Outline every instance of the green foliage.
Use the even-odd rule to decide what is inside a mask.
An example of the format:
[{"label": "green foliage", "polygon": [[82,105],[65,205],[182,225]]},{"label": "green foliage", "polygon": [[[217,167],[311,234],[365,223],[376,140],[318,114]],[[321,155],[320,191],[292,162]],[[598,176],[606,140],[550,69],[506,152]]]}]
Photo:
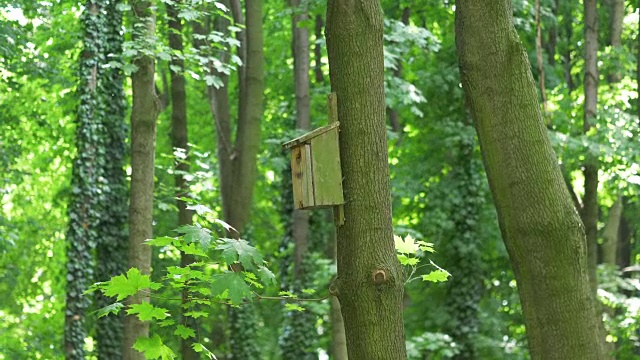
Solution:
[{"label": "green foliage", "polygon": [[[160,282],[153,282],[150,275],[143,274],[136,268],[129,269],[126,274],[116,276],[107,281],[94,284],[89,291],[98,291],[109,297],[115,298],[116,302],[97,311],[98,317],[111,316],[124,307],[127,314],[136,316],[142,321],[151,321],[161,328],[166,327],[171,328],[171,333],[184,339],[193,338],[199,339],[203,336],[196,329],[189,327],[190,323],[185,318],[196,319],[209,316],[218,303],[242,308],[230,310],[240,322],[256,316],[250,302],[258,299],[295,300],[298,296],[264,297],[256,292],[275,284],[275,276],[267,267],[262,255],[245,240],[220,237],[214,239],[212,231],[199,225],[185,225],[175,230],[182,236],[174,237],[160,237],[148,240],[147,245],[162,248],[168,247],[196,255],[196,262],[182,266],[170,266]],[[187,300],[180,306],[187,311],[182,314],[183,320],[179,323],[179,310],[160,307],[148,302],[125,305],[121,302],[140,292],[149,292],[152,298],[167,291],[184,291]],[[135,349],[145,353],[146,358],[173,358],[173,353],[163,340],[159,333],[154,333],[150,338],[138,339]],[[244,359],[257,358],[253,350],[245,348],[240,353],[247,355]],[[289,310],[304,310],[298,305],[287,304]],[[201,344],[196,346],[203,352],[210,354]],[[314,292],[307,289],[306,293]]]},{"label": "green foliage", "polygon": [[133,347],[140,352],[144,353],[146,359],[156,359],[167,360],[177,358],[174,352],[162,342],[162,339],[156,333],[151,337],[146,337],[138,338],[135,343]]},{"label": "green foliage", "polygon": [[[422,241],[416,241],[411,235],[407,235],[403,240],[400,236],[394,235],[394,241],[398,259],[402,265],[410,268],[409,273],[405,282],[408,283],[416,279],[414,275],[419,268],[418,264],[425,255],[427,253],[434,253],[433,244]],[[450,273],[438,266],[432,261],[430,259],[429,264],[437,269],[421,276],[423,281],[434,282],[434,283],[447,281],[450,275]]]}]

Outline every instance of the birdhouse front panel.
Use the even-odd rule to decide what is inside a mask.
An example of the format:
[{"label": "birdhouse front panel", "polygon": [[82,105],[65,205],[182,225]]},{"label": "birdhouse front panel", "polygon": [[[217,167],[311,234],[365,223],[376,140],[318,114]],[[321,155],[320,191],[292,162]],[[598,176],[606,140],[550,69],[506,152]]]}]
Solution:
[{"label": "birdhouse front panel", "polygon": [[324,133],[319,135],[311,140],[313,184],[315,207],[326,207],[344,203],[342,185],[342,181],[338,135],[338,128],[334,128]]}]

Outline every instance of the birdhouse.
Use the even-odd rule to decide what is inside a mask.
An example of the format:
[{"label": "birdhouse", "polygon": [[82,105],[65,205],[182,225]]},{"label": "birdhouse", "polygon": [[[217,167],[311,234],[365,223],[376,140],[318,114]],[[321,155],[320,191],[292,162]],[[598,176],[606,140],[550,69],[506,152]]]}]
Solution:
[{"label": "birdhouse", "polygon": [[308,209],[328,207],[344,204],[342,185],[342,178],[339,147],[339,122],[335,121],[326,126],[314,130],[284,144],[283,148],[292,150],[291,161],[294,203],[295,209]]}]

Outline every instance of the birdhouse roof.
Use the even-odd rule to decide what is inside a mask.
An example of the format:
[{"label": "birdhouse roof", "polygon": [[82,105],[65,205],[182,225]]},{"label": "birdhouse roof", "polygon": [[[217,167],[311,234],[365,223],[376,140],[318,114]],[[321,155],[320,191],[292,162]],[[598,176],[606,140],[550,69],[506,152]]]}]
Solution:
[{"label": "birdhouse roof", "polygon": [[328,125],[316,129],[299,137],[289,141],[283,144],[283,149],[289,149],[296,146],[309,142],[310,140],[331,130],[339,127],[339,122],[337,121]]}]

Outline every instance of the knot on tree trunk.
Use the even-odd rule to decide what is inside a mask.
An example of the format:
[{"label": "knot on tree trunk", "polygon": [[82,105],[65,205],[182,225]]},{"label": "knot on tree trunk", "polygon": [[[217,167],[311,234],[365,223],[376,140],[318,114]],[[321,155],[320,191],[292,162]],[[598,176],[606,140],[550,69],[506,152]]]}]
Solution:
[{"label": "knot on tree trunk", "polygon": [[372,282],[376,285],[381,285],[387,282],[388,280],[388,276],[386,271],[382,269],[377,269],[372,272]]},{"label": "knot on tree trunk", "polygon": [[331,283],[329,286],[329,294],[333,296],[338,297],[339,296],[340,278],[338,277],[336,277]]}]

